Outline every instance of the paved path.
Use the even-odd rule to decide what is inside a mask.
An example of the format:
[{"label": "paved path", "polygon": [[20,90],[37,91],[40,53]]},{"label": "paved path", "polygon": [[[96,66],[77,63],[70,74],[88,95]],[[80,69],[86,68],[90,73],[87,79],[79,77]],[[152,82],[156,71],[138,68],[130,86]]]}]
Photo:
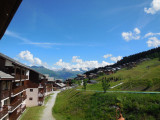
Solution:
[{"label": "paved path", "polygon": [[124,82],[120,83],[114,86],[110,87],[111,89],[121,85],[124,84],[122,83]]},{"label": "paved path", "polygon": [[[112,93],[127,93],[140,94],[160,94],[160,92],[156,92],[152,91],[154,92],[150,92],[136,91],[107,91],[105,92]],[[104,92],[104,91],[90,90],[85,90],[87,91],[100,92]],[[75,89],[79,91],[85,91],[82,89]]]},{"label": "paved path", "polygon": [[52,92],[54,93],[52,96],[52,97],[47,103],[45,106],[45,110],[44,108],[43,114],[41,120],[56,120],[52,115],[52,107],[54,106],[57,95],[60,91],[56,91]]}]

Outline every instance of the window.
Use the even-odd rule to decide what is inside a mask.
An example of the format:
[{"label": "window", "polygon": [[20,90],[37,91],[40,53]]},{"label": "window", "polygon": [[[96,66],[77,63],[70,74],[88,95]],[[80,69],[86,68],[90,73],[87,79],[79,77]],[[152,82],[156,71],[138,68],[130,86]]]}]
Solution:
[{"label": "window", "polygon": [[32,96],[31,98],[30,96],[29,100],[33,100]]},{"label": "window", "polygon": [[33,92],[33,89],[30,89],[30,92]]}]

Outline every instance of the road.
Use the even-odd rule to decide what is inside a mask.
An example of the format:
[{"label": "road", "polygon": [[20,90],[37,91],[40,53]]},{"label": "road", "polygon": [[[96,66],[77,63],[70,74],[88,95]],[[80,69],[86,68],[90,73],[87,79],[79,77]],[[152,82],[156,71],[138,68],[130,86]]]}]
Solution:
[{"label": "road", "polygon": [[43,112],[43,114],[41,118],[41,120],[56,120],[52,115],[52,108],[54,105],[56,100],[57,94],[61,91],[54,91],[53,93],[55,94],[51,95],[52,97],[47,103],[45,106],[45,108]]}]

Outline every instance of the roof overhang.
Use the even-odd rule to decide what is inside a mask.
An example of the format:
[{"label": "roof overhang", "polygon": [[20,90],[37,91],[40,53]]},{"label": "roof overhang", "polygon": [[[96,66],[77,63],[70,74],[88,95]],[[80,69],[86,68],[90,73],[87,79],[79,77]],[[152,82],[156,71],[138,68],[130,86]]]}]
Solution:
[{"label": "roof overhang", "polygon": [[0,39],[2,38],[5,32],[13,17],[22,1],[23,0],[0,0]]}]

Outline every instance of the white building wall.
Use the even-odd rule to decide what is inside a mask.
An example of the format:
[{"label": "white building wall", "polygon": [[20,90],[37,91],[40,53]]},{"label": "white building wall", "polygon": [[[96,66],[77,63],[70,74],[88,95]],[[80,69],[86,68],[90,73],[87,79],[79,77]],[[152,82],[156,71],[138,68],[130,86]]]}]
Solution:
[{"label": "white building wall", "polygon": [[[26,105],[27,107],[38,106],[38,88],[27,88],[26,92],[27,98],[25,102],[26,102]],[[30,89],[34,89],[33,90],[31,93]],[[29,99],[32,98],[32,100]]]}]

